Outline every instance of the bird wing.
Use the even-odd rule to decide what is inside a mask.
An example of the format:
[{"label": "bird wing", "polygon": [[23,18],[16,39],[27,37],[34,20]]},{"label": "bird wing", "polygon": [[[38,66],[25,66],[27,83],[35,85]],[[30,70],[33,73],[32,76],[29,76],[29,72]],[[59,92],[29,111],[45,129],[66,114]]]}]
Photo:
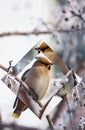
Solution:
[{"label": "bird wing", "polygon": [[49,79],[48,70],[47,72],[44,68],[40,67],[33,67],[28,73],[28,75],[25,81],[28,86],[36,93],[39,99],[44,95],[48,87]]},{"label": "bird wing", "polygon": [[[23,74],[21,78],[22,81],[26,81],[25,80],[30,69],[27,69]],[[17,96],[14,102],[13,107],[13,108],[17,107],[18,103],[19,101],[20,103],[20,99],[17,97],[19,96]],[[26,105],[21,101],[24,106]],[[21,83],[19,87],[23,86],[21,85]]]}]

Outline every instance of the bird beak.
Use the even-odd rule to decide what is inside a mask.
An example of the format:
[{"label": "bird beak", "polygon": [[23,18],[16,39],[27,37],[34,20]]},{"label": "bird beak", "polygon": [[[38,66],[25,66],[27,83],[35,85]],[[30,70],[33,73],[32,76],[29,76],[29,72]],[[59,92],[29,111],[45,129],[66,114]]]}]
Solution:
[{"label": "bird beak", "polygon": [[39,50],[37,46],[35,49],[35,50]]},{"label": "bird beak", "polygon": [[37,47],[34,49],[38,51],[38,55],[40,53],[40,49]]}]

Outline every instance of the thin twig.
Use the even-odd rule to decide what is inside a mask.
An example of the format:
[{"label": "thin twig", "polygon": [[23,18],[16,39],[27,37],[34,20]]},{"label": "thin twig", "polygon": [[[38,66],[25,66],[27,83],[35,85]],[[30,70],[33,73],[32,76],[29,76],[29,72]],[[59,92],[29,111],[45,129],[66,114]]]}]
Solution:
[{"label": "thin twig", "polygon": [[56,30],[58,29],[53,30],[41,31],[37,31],[36,29],[36,31],[22,32],[17,31],[11,32],[0,33],[0,37],[12,36],[16,36],[14,35],[19,36],[23,36],[36,35],[45,35],[43,34],[51,35],[54,33],[52,32],[66,33],[71,33],[79,31],[84,31],[85,30],[84,26],[83,28],[69,29],[62,29]]}]

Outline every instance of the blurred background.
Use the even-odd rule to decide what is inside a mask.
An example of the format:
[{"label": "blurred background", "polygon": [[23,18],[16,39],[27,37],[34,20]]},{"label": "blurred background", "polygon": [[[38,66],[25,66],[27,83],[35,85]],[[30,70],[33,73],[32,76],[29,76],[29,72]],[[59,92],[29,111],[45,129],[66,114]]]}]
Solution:
[{"label": "blurred background", "polygon": [[[1,64],[7,67],[9,66],[9,61],[13,59],[13,64],[14,66],[38,41],[42,40],[53,46],[55,42],[57,46],[56,49],[57,53],[62,59],[66,64],[67,66],[72,68],[79,76],[83,78],[83,81],[85,81],[85,1],[83,0],[80,1],[78,0],[29,0],[0,0],[0,64]],[[14,119],[11,115],[11,114],[13,110],[13,104],[16,96],[0,81],[0,112],[1,122],[8,123],[8,124],[13,123],[27,127],[39,128],[37,127],[43,128],[43,123],[28,109],[23,113],[19,119]],[[0,80],[4,75],[5,73],[1,70],[0,71]],[[8,130],[10,129],[14,130],[14,128],[8,128]],[[24,127],[23,130],[25,129]]]}]

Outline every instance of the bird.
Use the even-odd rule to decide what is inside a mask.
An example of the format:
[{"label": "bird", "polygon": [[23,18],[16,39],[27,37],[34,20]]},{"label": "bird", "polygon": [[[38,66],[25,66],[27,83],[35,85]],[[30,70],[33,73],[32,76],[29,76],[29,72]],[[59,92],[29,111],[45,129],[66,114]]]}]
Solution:
[{"label": "bird", "polygon": [[47,45],[48,44],[44,42],[40,44],[40,46],[35,48],[35,50],[37,50],[39,55],[40,51],[41,52],[49,59],[50,59],[52,63],[54,63],[57,68],[64,74],[66,74],[69,70],[67,66],[65,64],[59,57],[56,53],[55,55],[55,52]]},{"label": "bird", "polygon": [[[58,69],[65,75],[68,73],[69,69],[67,66],[57,54],[49,47],[47,43],[43,42],[39,45],[41,46],[39,46],[34,49],[38,51],[38,55],[41,51],[54,65],[55,65],[57,69]],[[72,92],[71,91],[74,86],[74,82],[73,84],[74,80],[72,76],[69,78],[69,80],[65,86],[65,88],[60,90],[58,94],[59,96],[64,97],[66,95],[67,95],[68,92]]]},{"label": "bird", "polygon": [[29,87],[30,85],[30,87],[35,93],[38,97],[38,98],[40,101],[45,94],[48,87],[49,81],[49,70],[51,69],[51,65],[53,65],[49,60],[44,57],[36,57],[37,59],[34,63],[32,67],[28,73],[27,77],[25,81],[25,82]]},{"label": "bird", "polygon": [[[44,96],[48,88],[49,84],[49,78],[50,78],[49,74],[51,67],[53,64],[53,63],[48,60],[48,59],[44,57],[39,56],[35,58],[37,59],[36,60],[33,64],[32,67],[24,72],[21,78],[29,87],[37,96],[40,101]],[[27,106],[17,97],[14,104],[15,109],[14,110],[12,114],[13,117],[18,118],[19,118],[19,117],[23,111],[27,109]]]}]

